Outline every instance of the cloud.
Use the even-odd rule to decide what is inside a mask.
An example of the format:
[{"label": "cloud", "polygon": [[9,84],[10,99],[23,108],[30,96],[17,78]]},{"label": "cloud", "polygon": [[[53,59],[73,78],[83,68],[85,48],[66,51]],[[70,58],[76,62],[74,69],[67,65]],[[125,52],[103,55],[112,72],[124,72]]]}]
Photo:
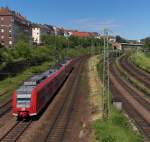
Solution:
[{"label": "cloud", "polygon": [[69,22],[73,24],[77,27],[81,29],[91,31],[95,31],[99,32],[103,30],[105,28],[107,28],[113,30],[113,29],[121,27],[119,24],[118,25],[114,19],[102,21],[92,18],[84,18],[82,19],[78,19],[72,20]]}]

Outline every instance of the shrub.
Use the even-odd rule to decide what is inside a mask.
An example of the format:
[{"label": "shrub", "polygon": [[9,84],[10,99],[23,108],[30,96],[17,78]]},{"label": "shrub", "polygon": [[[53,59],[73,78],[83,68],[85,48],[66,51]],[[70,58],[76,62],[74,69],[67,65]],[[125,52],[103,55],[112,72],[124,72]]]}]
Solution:
[{"label": "shrub", "polygon": [[116,116],[112,118],[113,123],[123,128],[128,128],[129,125],[127,120],[124,116],[120,115],[118,116]]},{"label": "shrub", "polygon": [[109,135],[101,140],[103,141],[101,142],[116,142],[116,138],[110,135]]}]

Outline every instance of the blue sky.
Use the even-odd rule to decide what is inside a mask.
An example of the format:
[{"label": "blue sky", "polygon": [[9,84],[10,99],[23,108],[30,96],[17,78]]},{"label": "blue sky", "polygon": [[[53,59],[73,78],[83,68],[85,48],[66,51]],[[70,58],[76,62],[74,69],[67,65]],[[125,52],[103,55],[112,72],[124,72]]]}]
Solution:
[{"label": "blue sky", "polygon": [[138,39],[143,38],[150,35],[150,0],[0,0],[0,6],[7,6],[10,8],[19,12],[33,22],[44,23],[60,26],[71,29],[75,29],[83,31],[91,31],[102,32],[103,28],[108,28],[116,35],[118,34],[126,38],[131,39]]}]

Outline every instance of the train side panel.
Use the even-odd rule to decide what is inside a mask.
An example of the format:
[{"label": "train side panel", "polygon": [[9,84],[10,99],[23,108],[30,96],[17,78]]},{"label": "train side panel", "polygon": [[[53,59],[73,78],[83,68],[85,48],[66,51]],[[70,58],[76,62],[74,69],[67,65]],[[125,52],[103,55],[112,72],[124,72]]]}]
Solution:
[{"label": "train side panel", "polygon": [[[44,108],[53,96],[57,90],[60,86],[64,79],[60,77],[64,77],[65,77],[64,70],[62,70],[62,71],[58,73],[58,74],[53,77],[49,77],[51,78],[47,80],[43,83],[42,88],[40,85],[38,89],[36,89],[36,100],[37,114]],[[60,78],[62,79],[60,81],[59,77]]]},{"label": "train side panel", "polygon": [[31,105],[29,113],[29,116],[33,116],[37,115],[37,106],[36,108],[37,100],[36,102],[37,98],[36,93],[33,89],[32,93],[31,104]]},{"label": "train side panel", "polygon": [[[42,86],[41,84],[39,88],[38,87],[35,89],[36,91],[35,90],[36,94],[35,92],[36,96],[36,106],[37,114],[41,111],[50,100],[56,92],[63,82],[72,69],[73,67],[72,62],[69,62],[69,63],[55,74],[54,77],[51,77],[44,82]],[[66,71],[67,68],[67,73]]]}]

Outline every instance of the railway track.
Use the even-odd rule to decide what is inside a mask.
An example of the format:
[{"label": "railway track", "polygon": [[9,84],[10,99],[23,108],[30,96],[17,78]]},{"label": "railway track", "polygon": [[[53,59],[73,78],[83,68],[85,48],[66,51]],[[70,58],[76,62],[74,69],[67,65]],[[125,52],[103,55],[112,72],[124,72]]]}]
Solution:
[{"label": "railway track", "polygon": [[123,102],[123,108],[125,111],[135,123],[136,125],[142,132],[149,141],[150,137],[150,133],[149,135],[150,129],[150,124],[145,121],[142,116],[138,113],[136,109],[134,109],[130,103],[129,104],[128,100],[125,99],[122,95],[116,88],[113,84],[113,82],[111,82],[110,87],[111,91],[113,95],[113,97],[117,98],[119,101]]},{"label": "railway track", "polygon": [[11,110],[11,99],[9,100],[5,103],[1,105],[0,106],[0,118]]},{"label": "railway track", "polygon": [[150,101],[146,99],[145,99],[144,95],[140,95],[133,87],[124,80],[122,80],[122,79],[119,72],[118,73],[116,69],[114,66],[112,67],[111,68],[110,80],[111,84],[111,91],[113,95],[114,98],[122,102],[123,102],[123,107],[128,114],[136,123],[138,127],[144,134],[146,138],[150,139],[150,105]]},{"label": "railway track", "polygon": [[1,142],[7,142],[5,141],[10,142],[16,142],[22,134],[29,126],[32,122],[33,121],[24,122],[26,121],[19,121],[17,122],[16,123],[12,128],[8,129],[10,130],[0,139]]},{"label": "railway track", "polygon": [[[0,106],[0,118],[11,110],[11,99],[7,100],[5,103],[1,103]],[[8,90],[4,91],[4,92],[0,94],[0,98],[4,96],[8,93]]]},{"label": "railway track", "polygon": [[144,86],[147,86],[145,87],[150,88],[150,74],[146,73],[143,71],[139,69],[132,64],[128,61],[128,56],[123,56],[119,61],[122,67],[131,75],[138,80],[144,84]]},{"label": "railway track", "polygon": [[[75,69],[72,72],[67,80],[68,83],[67,84],[64,90],[64,91],[63,95],[60,96],[59,103],[58,101],[56,107],[53,108],[52,111],[50,123],[49,131],[46,138],[45,137],[45,141],[52,141],[50,140],[57,141],[57,142],[62,139],[63,135],[64,135],[65,129],[67,125],[69,117],[69,115],[71,112],[71,108],[74,98],[77,82],[75,86],[74,84],[78,81],[75,81],[79,79],[79,74],[77,78],[77,74],[81,71],[80,70],[81,63],[77,61]],[[8,132],[0,139],[0,141],[5,142],[3,141],[13,142],[19,140],[20,137],[32,122],[32,121],[27,122],[19,121],[20,122],[16,122],[14,126],[10,128]],[[38,142],[38,139],[37,140]]]},{"label": "railway track", "polygon": [[0,94],[0,98],[1,97],[7,94],[8,92],[9,91],[4,91],[4,92]]},{"label": "railway track", "polygon": [[[51,126],[47,135],[44,141],[47,142],[56,142],[63,141],[64,133],[65,135],[65,130],[69,121],[69,117],[72,111],[71,111],[73,106],[74,100],[76,96],[75,96],[78,89],[78,83],[80,76],[80,72],[82,69],[82,65],[84,61],[81,61],[81,63],[77,63],[76,67],[73,72],[71,77],[70,78],[69,82],[70,82],[66,93],[65,98],[61,103],[62,104],[60,108],[59,109],[58,113],[57,113],[52,125]],[[57,107],[56,109],[58,109]]]},{"label": "railway track", "polygon": [[137,90],[137,89],[131,86],[133,85],[122,78],[120,72],[118,72],[115,66],[110,69],[110,70],[114,77],[115,75],[116,79],[121,85],[122,86],[128,91],[130,95],[134,97],[134,99],[135,99],[149,111],[150,111],[150,102],[149,98],[145,97],[144,94]]}]

